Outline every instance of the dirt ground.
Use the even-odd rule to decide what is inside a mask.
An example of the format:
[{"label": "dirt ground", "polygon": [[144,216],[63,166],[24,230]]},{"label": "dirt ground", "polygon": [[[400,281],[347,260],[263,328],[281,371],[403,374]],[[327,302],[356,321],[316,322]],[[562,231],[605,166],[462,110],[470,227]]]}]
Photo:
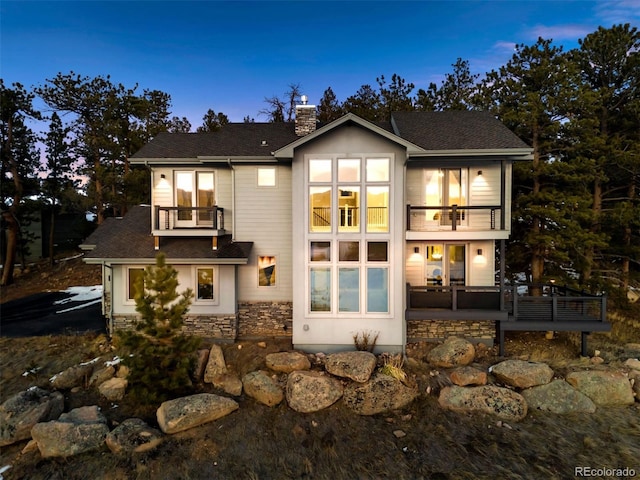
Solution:
[{"label": "dirt ground", "polygon": [[[133,455],[114,455],[106,449],[65,459],[43,460],[37,451],[23,452],[26,441],[0,449],[0,468],[10,465],[0,479],[203,479],[380,479],[575,478],[575,467],[608,468],[632,467],[640,477],[640,403],[625,408],[599,408],[595,414],[562,416],[532,412],[519,424],[506,425],[489,416],[456,414],[440,409],[436,396],[423,395],[404,410],[365,418],[354,414],[340,403],[315,414],[298,414],[283,404],[272,409],[243,396],[237,399],[241,408],[227,417],[198,428],[170,436],[153,452]],[[79,362],[117,354],[106,336],[85,335],[0,339],[0,402],[32,385],[47,386],[51,376]],[[99,269],[74,258],[54,266],[37,265],[16,280],[15,285],[1,289],[1,303],[40,291],[101,283]],[[546,340],[543,333],[513,333],[505,339],[508,357],[548,362],[560,376],[572,368],[590,366],[590,359],[579,358],[579,344],[568,334],[557,334],[553,340]],[[113,405],[94,391],[82,388],[65,392],[65,411],[84,405],[99,405],[112,427],[127,418],[139,417],[155,426],[155,407],[142,407],[125,399]],[[292,347],[287,340],[267,341],[265,348],[252,341],[224,345],[225,357],[240,375],[264,366],[265,355]],[[620,364],[626,353],[622,344],[603,334],[590,339],[590,348],[598,348],[606,363]],[[428,367],[421,362],[433,344],[409,344],[408,355],[417,360],[409,371],[420,385],[430,381]],[[496,348],[477,349],[476,366],[485,367],[499,361]],[[212,385],[198,385],[195,392],[214,392]]]}]

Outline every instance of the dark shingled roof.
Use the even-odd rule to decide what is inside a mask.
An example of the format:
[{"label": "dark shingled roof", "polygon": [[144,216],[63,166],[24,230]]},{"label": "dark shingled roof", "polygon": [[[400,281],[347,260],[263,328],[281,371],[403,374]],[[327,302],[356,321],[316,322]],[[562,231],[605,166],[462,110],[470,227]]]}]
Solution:
[{"label": "dark shingled roof", "polygon": [[[498,120],[487,112],[455,111],[445,112],[397,112],[392,114],[393,129],[389,122],[380,122],[375,124],[418,146],[430,151],[450,150],[527,148],[528,146]],[[213,133],[160,133],[130,158],[135,159],[168,158],[196,158],[200,156],[244,157],[271,156],[271,153],[299,139],[294,133],[294,123],[230,123]]]},{"label": "dark shingled roof", "polygon": [[118,258],[137,259],[154,259],[159,252],[165,253],[168,260],[173,258],[202,259],[209,259],[215,264],[217,260],[247,260],[254,242],[231,242],[228,237],[221,237],[219,246],[217,250],[212,250],[211,237],[164,237],[160,239],[160,251],[154,249],[154,238],[151,234],[151,215],[150,206],[134,206],[123,218],[107,218],[82,244],[89,246],[95,245],[95,249],[88,251],[85,255],[86,259]]},{"label": "dark shingled roof", "polygon": [[446,111],[444,112],[397,112],[393,114],[393,120],[399,136],[427,150],[460,150],[526,148],[529,147],[501,122],[487,112],[471,111]]}]

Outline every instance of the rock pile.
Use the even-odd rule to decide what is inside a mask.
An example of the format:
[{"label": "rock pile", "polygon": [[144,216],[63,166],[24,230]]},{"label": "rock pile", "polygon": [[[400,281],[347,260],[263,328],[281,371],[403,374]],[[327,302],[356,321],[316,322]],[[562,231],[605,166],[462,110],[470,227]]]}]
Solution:
[{"label": "rock pile", "polygon": [[413,377],[397,379],[376,369],[383,360],[368,352],[355,351],[316,355],[292,351],[267,354],[261,368],[239,377],[232,365],[227,365],[222,347],[215,345],[198,355],[198,366],[195,372],[199,380],[213,385],[221,394],[203,393],[164,402],[156,411],[158,430],[137,418],[128,419],[111,429],[97,406],[87,406],[64,413],[64,398],[58,390],[85,388],[94,388],[111,401],[122,399],[127,389],[126,370],[117,361],[105,362],[99,359],[69,368],[51,379],[52,392],[35,387],[15,395],[0,405],[0,447],[31,439],[25,450],[38,449],[42,457],[65,457],[101,448],[105,445],[114,453],[149,451],[159,445],[163,437],[219,419],[241,408],[236,399],[243,394],[268,407],[275,407],[284,403],[295,412],[308,413],[327,408],[339,401],[358,415],[374,415],[403,408],[421,395],[437,394],[440,407],[453,411],[492,414],[501,420],[520,421],[532,410],[560,414],[576,412],[591,413],[601,406],[630,405],[639,397],[640,361],[630,358],[622,368],[613,369],[603,364],[589,364],[560,378],[547,364],[520,360],[505,360],[485,369],[476,364],[471,365],[476,357],[475,347],[463,338],[451,338],[429,351],[426,364],[411,358],[412,368],[420,364],[432,369],[427,378],[431,383],[425,388]]}]

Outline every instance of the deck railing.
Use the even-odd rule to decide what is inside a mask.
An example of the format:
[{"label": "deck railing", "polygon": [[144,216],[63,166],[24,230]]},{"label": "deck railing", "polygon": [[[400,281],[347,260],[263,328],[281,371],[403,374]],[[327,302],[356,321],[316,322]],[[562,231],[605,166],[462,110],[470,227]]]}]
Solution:
[{"label": "deck railing", "polygon": [[171,207],[159,206],[155,205],[154,230],[190,229],[188,228],[199,229],[224,230],[224,209],[216,206],[208,207],[179,207],[175,206]]},{"label": "deck railing", "polygon": [[475,230],[488,230],[505,229],[504,225],[501,221],[501,215],[502,207],[498,205],[466,206],[455,205],[445,206],[423,206],[407,205],[407,230],[412,231],[427,231],[442,230],[443,226],[455,231],[458,226],[464,225]]}]

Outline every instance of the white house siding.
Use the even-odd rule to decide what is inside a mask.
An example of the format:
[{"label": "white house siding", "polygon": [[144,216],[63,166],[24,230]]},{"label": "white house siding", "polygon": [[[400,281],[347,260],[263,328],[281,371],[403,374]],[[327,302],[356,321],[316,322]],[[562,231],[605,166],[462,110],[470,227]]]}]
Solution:
[{"label": "white house siding", "polygon": [[[501,184],[500,175],[500,165],[493,165],[491,166],[484,166],[470,169],[469,174],[469,193],[468,202],[470,206],[493,205],[500,205]],[[490,228],[490,210],[472,210],[468,212],[469,220],[469,228],[474,229],[486,229]],[[495,228],[500,229],[500,211],[496,209]],[[478,175],[478,171],[482,171],[482,175]]]},{"label": "white house siding", "polygon": [[[293,321],[293,342],[296,348],[313,351],[331,351],[352,349],[354,345],[354,335],[360,333],[379,333],[377,340],[377,350],[398,351],[403,349],[405,336],[404,305],[404,162],[407,156],[404,148],[360,127],[347,125],[335,129],[296,150],[293,165]],[[387,240],[389,244],[389,313],[376,315],[357,313],[349,314],[333,312],[311,314],[308,310],[309,296],[308,246],[311,239],[336,241],[335,234],[309,234],[308,227],[307,161],[309,157],[321,158],[326,155],[328,159],[343,158],[388,157],[391,161],[390,233],[381,234],[367,234],[366,240]]]},{"label": "white house siding", "polygon": [[[234,241],[254,241],[248,264],[238,267],[238,297],[240,302],[254,301],[259,302],[263,301],[292,302],[292,268],[291,167],[287,165],[278,165],[276,175],[276,187],[257,187],[257,166],[250,166],[235,166],[235,211],[236,227],[234,231]],[[276,285],[269,287],[258,287],[258,269],[257,260],[258,256],[276,256]]]}]

